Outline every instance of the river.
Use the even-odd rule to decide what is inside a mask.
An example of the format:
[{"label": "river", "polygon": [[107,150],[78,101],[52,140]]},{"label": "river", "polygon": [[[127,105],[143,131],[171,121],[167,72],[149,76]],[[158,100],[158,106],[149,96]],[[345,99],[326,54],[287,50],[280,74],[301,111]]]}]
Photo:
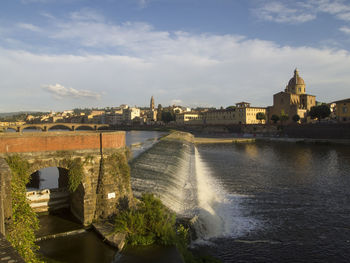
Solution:
[{"label": "river", "polygon": [[207,169],[206,172],[213,177],[217,185],[223,189],[227,199],[232,201],[234,208],[231,215],[227,222],[233,224],[232,231],[201,245],[198,250],[209,251],[224,262],[350,262],[350,150],[348,146],[284,143],[261,143],[224,145],[202,145],[198,147],[198,152]]}]

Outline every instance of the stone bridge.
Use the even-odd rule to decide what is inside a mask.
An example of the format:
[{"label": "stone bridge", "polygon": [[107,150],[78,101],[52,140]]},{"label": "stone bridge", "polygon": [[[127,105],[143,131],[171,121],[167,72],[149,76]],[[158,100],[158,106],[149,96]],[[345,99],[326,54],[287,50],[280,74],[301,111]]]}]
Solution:
[{"label": "stone bridge", "polygon": [[30,167],[28,175],[46,167],[57,167],[61,170],[70,170],[67,160],[79,160],[83,165],[83,174],[81,182],[76,191],[70,194],[68,201],[71,212],[85,225],[89,224],[94,220],[100,218],[106,218],[117,211],[117,207],[121,201],[132,201],[132,195],[129,176],[122,173],[118,166],[122,162],[127,165],[125,155],[125,132],[61,132],[39,133],[6,133],[0,134],[0,233],[5,233],[7,223],[11,220],[12,210],[11,190],[10,186],[12,173],[5,159],[7,157],[13,155],[17,155],[21,158],[28,161]]},{"label": "stone bridge", "polygon": [[86,130],[86,129],[95,131],[100,130],[107,128],[109,128],[109,124],[98,124],[78,123],[47,123],[43,124],[31,124],[15,125],[1,126],[0,129],[4,130],[5,131],[9,129],[13,129],[17,132],[21,132],[25,129],[31,128],[36,129],[43,131],[48,131],[51,129],[56,129],[65,128],[71,131],[74,131],[78,129],[82,129]]}]

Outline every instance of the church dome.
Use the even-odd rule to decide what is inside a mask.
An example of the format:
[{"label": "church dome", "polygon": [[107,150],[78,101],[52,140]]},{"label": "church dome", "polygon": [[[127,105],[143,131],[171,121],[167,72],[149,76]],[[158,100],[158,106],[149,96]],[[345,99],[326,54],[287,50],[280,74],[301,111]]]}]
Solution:
[{"label": "church dome", "polygon": [[305,93],[305,83],[303,79],[299,75],[299,73],[297,69],[295,69],[294,74],[294,75],[289,81],[287,86],[287,90],[292,93],[297,94],[301,94]]}]

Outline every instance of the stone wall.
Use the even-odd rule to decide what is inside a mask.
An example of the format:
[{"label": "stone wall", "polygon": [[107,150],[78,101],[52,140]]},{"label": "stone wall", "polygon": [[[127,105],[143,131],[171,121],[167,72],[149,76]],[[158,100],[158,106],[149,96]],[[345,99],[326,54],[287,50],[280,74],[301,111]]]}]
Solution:
[{"label": "stone wall", "polygon": [[[65,169],[69,169],[66,159],[73,160],[78,158],[83,163],[83,176],[82,181],[75,192],[70,195],[70,208],[72,212],[83,224],[88,225],[95,219],[100,218],[105,218],[117,212],[120,201],[127,200],[132,202],[133,198],[130,183],[130,178],[122,175],[109,167],[105,170],[103,164],[109,157],[118,154],[125,157],[125,132],[89,133],[66,133],[62,133],[28,134],[20,134],[8,136],[0,136],[0,183],[1,196],[0,200],[6,201],[6,205],[1,205],[0,216],[0,223],[5,221],[1,218],[10,216],[11,208],[10,188],[11,172],[4,158],[9,155],[15,154],[28,161],[31,166],[30,170],[30,174],[38,170],[49,167],[57,167]],[[126,158],[121,158],[125,163],[127,166]],[[50,151],[56,145],[56,150]]]}]

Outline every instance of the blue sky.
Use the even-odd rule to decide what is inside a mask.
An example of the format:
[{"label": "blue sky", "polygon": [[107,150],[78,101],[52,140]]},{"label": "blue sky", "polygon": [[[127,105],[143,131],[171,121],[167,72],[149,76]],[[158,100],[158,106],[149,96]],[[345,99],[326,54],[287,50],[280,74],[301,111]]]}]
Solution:
[{"label": "blue sky", "polygon": [[117,106],[123,103],[141,106],[148,105],[150,96],[154,95],[156,104],[180,104],[186,106],[228,106],[240,101],[249,101],[255,106],[268,106],[272,104],[272,95],[284,89],[296,66],[306,83],[307,93],[317,95],[317,100],[327,102],[350,97],[350,1],[337,0],[279,1],[255,0],[55,0],[1,0],[0,5],[0,112],[23,110],[61,110],[79,107],[94,107]]}]

